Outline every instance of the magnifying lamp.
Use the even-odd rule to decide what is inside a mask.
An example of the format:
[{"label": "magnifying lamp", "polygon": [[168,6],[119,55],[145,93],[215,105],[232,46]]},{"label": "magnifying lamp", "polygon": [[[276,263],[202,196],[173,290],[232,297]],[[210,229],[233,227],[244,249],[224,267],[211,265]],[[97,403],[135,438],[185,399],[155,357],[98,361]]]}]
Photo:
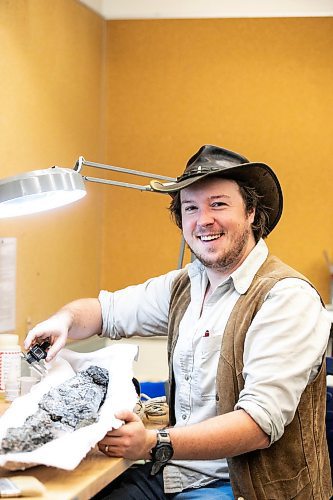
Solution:
[{"label": "magnifying lamp", "polygon": [[[155,192],[151,185],[144,185],[81,175],[82,168],[85,166],[148,178],[155,180],[162,180],[172,184],[177,179],[152,173],[87,161],[81,156],[76,163],[73,169],[54,166],[47,169],[32,171],[0,180],[0,218],[6,218],[32,214],[49,210],[69,204],[82,198],[86,195],[85,181],[99,183],[145,191]],[[178,268],[182,267],[185,249],[185,242],[182,238],[178,262]]]},{"label": "magnifying lamp", "polygon": [[76,163],[73,169],[54,167],[42,170],[37,170],[28,172],[15,176],[0,180],[0,218],[12,217],[26,215],[44,211],[63,206],[78,200],[86,195],[85,181],[105,184],[129,188],[145,191],[154,191],[150,185],[142,185],[94,177],[84,176],[81,173],[82,168],[86,166],[138,176],[173,182],[177,179],[146,172],[87,161],[81,156]]}]

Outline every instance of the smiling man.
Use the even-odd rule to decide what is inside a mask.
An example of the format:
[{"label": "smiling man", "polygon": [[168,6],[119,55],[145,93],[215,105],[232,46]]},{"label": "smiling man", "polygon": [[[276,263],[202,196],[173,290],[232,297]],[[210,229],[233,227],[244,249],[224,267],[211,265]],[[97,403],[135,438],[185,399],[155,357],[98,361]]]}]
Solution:
[{"label": "smiling man", "polygon": [[252,229],[252,224],[254,220],[255,208],[247,210],[238,185],[235,181],[221,179],[217,177],[204,179],[198,184],[185,188],[180,192],[183,235],[192,252],[207,269],[211,286],[217,285],[223,277],[229,275],[239,266],[254,247],[255,241]]},{"label": "smiling man", "polygon": [[133,336],[167,335],[170,373],[169,384],[170,426],[161,431],[146,430],[136,414],[125,411],[118,415],[125,423],[120,429],[109,431],[99,444],[100,450],[108,456],[121,456],[134,460],[145,459],[147,463],[134,466],[107,487],[97,498],[149,500],[170,498],[177,500],[243,498],[247,500],[278,499],[329,499],[332,493],[331,479],[325,432],[325,352],[330,330],[330,320],[317,292],[306,278],[270,254],[264,240],[277,224],[282,212],[282,191],[277,177],[267,164],[250,162],[241,155],[217,146],[205,145],[190,159],[183,174],[173,183],[152,182],[152,189],[172,195],[171,212],[196,260],[181,270],[175,270],[141,284],[113,292],[101,291],[97,299],[80,299],[65,306],[53,316],[30,331],[25,342],[26,348],[40,339],[49,337],[52,344],[48,354],[50,360],[65,345],[67,338],[84,338],[97,334],[115,339]]}]

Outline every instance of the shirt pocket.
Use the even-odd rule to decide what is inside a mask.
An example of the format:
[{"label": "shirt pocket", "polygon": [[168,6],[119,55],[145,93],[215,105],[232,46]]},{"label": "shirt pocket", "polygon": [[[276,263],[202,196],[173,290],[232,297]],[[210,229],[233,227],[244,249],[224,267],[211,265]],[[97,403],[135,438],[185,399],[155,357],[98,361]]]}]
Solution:
[{"label": "shirt pocket", "polygon": [[196,361],[197,361],[195,371],[195,386],[203,402],[215,400],[216,396],[216,376],[222,340],[222,335],[210,335],[212,336],[202,337],[201,341],[198,346]]}]

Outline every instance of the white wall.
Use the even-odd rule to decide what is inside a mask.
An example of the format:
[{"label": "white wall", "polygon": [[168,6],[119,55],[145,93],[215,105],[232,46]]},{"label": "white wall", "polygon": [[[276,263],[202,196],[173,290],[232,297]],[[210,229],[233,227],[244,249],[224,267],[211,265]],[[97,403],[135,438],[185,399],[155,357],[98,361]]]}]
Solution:
[{"label": "white wall", "polygon": [[232,0],[139,0],[78,0],[83,3],[106,19],[147,19],[170,18],[217,18],[240,17],[302,17],[333,16],[333,0],[268,0]]},{"label": "white wall", "polygon": [[119,341],[112,341],[95,336],[83,341],[72,342],[66,346],[78,352],[91,352],[111,344],[111,342],[119,342],[139,345],[139,353],[138,360],[133,364],[134,376],[141,382],[148,381],[152,382],[163,381],[168,380],[167,350],[167,339],[164,337],[145,338],[137,337],[130,339],[123,339]]}]

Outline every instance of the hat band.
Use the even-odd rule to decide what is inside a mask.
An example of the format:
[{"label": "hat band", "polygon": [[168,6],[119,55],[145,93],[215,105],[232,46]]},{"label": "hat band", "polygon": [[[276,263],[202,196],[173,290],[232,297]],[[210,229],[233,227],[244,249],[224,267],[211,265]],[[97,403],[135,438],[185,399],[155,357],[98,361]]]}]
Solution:
[{"label": "hat band", "polygon": [[197,167],[190,169],[182,174],[181,176],[177,178],[177,182],[179,182],[188,178],[200,175],[203,175],[212,172],[221,170],[221,167],[215,166],[211,166],[207,167],[199,165]]}]

